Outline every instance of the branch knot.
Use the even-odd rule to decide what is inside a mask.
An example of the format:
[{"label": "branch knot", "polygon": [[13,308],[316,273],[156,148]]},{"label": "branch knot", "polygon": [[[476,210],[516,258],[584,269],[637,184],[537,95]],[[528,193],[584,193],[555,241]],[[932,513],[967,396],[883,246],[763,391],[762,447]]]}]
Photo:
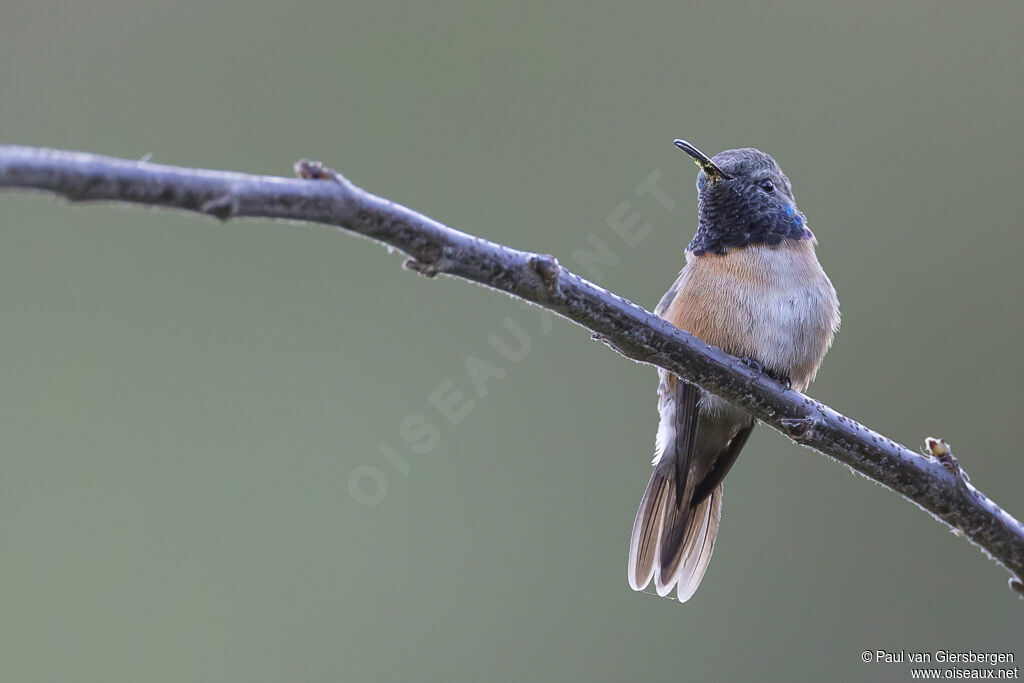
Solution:
[{"label": "branch knot", "polygon": [[434,278],[440,271],[437,261],[431,262],[420,260],[414,257],[410,257],[403,262],[403,268],[410,271],[415,272],[428,278]]},{"label": "branch knot", "polygon": [[817,420],[811,417],[806,417],[802,418],[785,418],[779,421],[781,426],[789,437],[796,441],[806,438],[817,425]]},{"label": "branch knot", "polygon": [[969,477],[960,465],[957,459],[953,454],[949,444],[941,438],[931,437],[926,437],[924,453],[937,459],[943,468],[951,472],[959,488],[971,494],[971,487],[968,487]]},{"label": "branch knot", "polygon": [[238,200],[234,195],[227,193],[209,200],[203,203],[200,208],[202,212],[215,217],[221,221],[226,221],[238,212]]},{"label": "branch knot", "polygon": [[294,164],[293,168],[295,173],[299,178],[315,180],[328,180],[343,184],[344,179],[342,175],[318,161],[305,159],[301,159]]},{"label": "branch knot", "polygon": [[553,296],[557,293],[559,277],[560,265],[557,258],[549,254],[536,254],[529,257],[528,262],[531,269],[540,279],[548,295]]}]

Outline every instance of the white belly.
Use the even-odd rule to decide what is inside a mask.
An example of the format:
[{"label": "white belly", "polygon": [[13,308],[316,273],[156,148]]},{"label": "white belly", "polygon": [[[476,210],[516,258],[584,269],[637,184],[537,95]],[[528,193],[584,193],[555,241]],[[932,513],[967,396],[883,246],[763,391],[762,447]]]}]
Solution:
[{"label": "white belly", "polygon": [[688,262],[677,283],[675,297],[662,313],[668,320],[702,339],[735,355],[752,357],[771,370],[788,375],[794,388],[802,391],[810,383],[839,325],[838,302],[834,288],[817,261],[811,240],[805,240],[776,247],[754,246],[720,255],[708,254],[698,257],[687,254]]}]

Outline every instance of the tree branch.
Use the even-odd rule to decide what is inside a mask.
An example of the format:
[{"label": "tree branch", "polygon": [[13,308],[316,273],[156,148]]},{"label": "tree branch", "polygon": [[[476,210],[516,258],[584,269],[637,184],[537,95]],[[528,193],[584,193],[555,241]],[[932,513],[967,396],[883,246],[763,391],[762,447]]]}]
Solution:
[{"label": "tree branch", "polygon": [[790,390],[715,347],[709,346],[635,304],[597,286],[561,266],[553,256],[516,250],[450,228],[406,207],[368,193],[335,172],[315,162],[301,161],[295,165],[301,180],[167,166],[80,153],[15,146],[0,146],[0,187],[44,190],[76,201],[119,201],[181,209],[212,215],[220,220],[247,217],[304,221],[333,225],[395,247],[410,256],[404,266],[429,277],[444,274],[476,282],[544,307],[584,327],[623,356],[668,370],[739,406],[794,441],[825,454],[913,502],[968,539],[1011,573],[1010,588],[1024,595],[1024,526],[973,486],[944,442],[930,438],[923,456],[879,434],[800,393]]}]

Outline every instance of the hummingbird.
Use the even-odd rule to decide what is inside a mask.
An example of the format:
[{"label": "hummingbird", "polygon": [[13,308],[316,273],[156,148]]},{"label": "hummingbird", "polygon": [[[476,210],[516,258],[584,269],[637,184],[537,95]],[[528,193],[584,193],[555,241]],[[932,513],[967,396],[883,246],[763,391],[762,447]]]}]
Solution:
[{"label": "hummingbird", "polygon": [[[685,253],[685,265],[654,311],[657,315],[708,344],[714,345],[797,391],[804,391],[813,379],[841,324],[836,291],[816,257],[817,241],[795,203],[791,182],[773,157],[754,148],[731,149],[709,157],[684,139],[673,142],[697,164],[698,228]],[[653,472],[635,518],[629,550],[628,581],[633,590],[645,590],[653,580],[657,595],[667,596],[674,590],[682,603],[694,595],[710,562],[721,519],[723,481],[755,427],[756,419],[742,409],[666,371],[659,369],[658,408],[660,418],[653,461]]]}]

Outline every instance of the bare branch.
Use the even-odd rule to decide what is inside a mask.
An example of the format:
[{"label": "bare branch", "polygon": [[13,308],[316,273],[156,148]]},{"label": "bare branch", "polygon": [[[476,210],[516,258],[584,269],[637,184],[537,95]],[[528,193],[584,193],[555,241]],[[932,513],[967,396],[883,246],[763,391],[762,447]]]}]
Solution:
[{"label": "bare branch", "polygon": [[301,161],[295,165],[301,180],[175,167],[81,153],[0,145],[0,187],[44,190],[76,201],[119,201],[182,209],[211,215],[221,220],[247,216],[331,224],[393,246],[410,256],[405,267],[428,276],[444,274],[479,283],[551,310],[591,331],[594,337],[630,359],[664,368],[738,405],[794,441],[829,456],[913,502],[968,539],[1011,573],[1010,586],[1020,594],[1024,589],[1024,526],[973,486],[944,442],[930,438],[922,456],[800,393],[790,390],[715,347],[709,346],[640,307],[581,278],[560,265],[553,256],[515,250],[447,227],[403,206],[364,191],[339,174],[315,162]]}]

